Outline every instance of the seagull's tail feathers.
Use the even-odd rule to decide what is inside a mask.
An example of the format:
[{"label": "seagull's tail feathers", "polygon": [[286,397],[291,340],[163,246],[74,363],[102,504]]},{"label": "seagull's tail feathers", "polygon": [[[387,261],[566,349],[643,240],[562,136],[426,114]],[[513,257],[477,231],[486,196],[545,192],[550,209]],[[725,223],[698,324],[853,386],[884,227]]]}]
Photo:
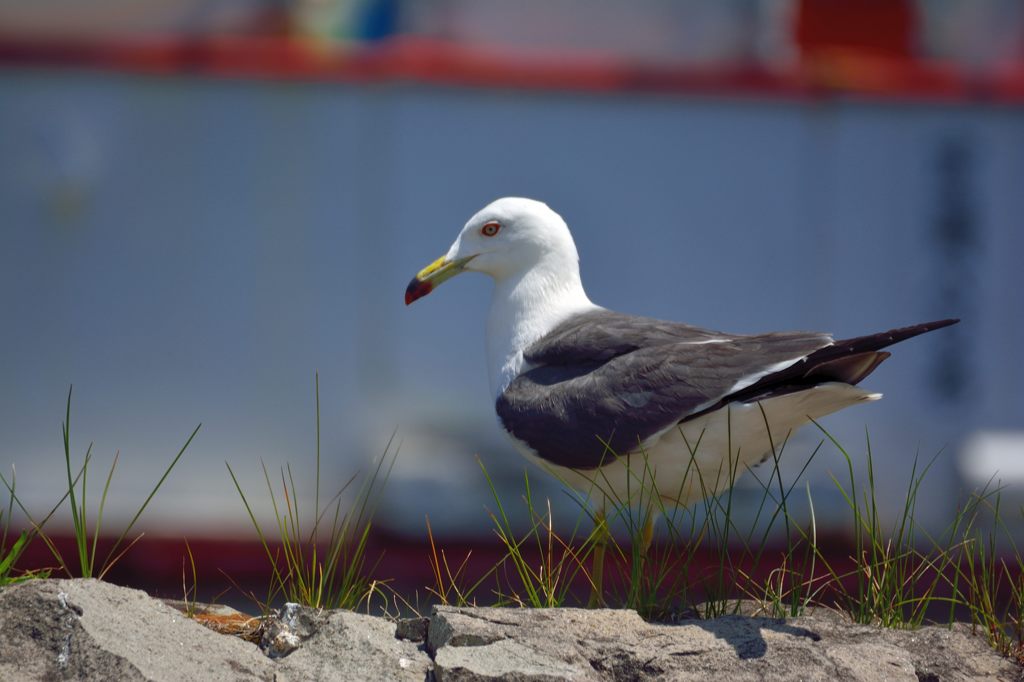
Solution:
[{"label": "seagull's tail feathers", "polygon": [[960,319],[943,319],[909,326],[869,335],[836,341],[830,346],[809,356],[809,360],[820,353],[832,355],[836,354],[847,355],[867,351],[876,351],[916,336],[958,323]]},{"label": "seagull's tail feathers", "polygon": [[840,340],[807,356],[803,362],[798,364],[802,372],[797,382],[804,384],[815,384],[830,381],[839,381],[853,385],[857,384],[870,374],[891,354],[881,349],[922,334],[958,323],[959,319],[946,319],[937,321],[928,322],[849,339]]},{"label": "seagull's tail feathers", "polygon": [[909,326],[869,335],[837,341],[810,354],[802,360],[778,372],[767,375],[754,384],[725,398],[721,402],[761,400],[765,398],[810,388],[816,385],[829,382],[840,382],[856,385],[874,371],[890,354],[882,349],[910,338],[958,323],[958,319],[947,319]]},{"label": "seagull's tail feathers", "polygon": [[821,383],[835,381],[856,385],[871,373],[886,359],[890,357],[891,353],[883,351],[869,351],[840,357],[813,365],[801,378],[810,383]]}]

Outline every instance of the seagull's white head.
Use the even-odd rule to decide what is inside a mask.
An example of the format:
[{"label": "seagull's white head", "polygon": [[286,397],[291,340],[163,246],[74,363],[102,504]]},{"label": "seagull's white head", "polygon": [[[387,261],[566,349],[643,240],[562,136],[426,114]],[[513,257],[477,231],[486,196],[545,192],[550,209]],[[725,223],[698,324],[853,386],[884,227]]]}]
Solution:
[{"label": "seagull's white head", "polygon": [[542,265],[550,266],[554,272],[578,272],[578,253],[565,221],[544,203],[526,198],[507,197],[496,200],[482,209],[469,219],[446,255],[420,271],[407,287],[404,301],[408,304],[426,295],[443,282],[464,271],[483,272],[498,281],[521,275]]}]

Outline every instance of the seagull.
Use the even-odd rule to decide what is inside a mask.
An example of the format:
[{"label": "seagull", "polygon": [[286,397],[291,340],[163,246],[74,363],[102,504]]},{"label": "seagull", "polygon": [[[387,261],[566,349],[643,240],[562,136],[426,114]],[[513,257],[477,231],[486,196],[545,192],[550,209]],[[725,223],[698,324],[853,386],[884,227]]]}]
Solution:
[{"label": "seagull", "polygon": [[[486,351],[492,395],[500,428],[525,457],[580,491],[604,493],[597,505],[631,499],[640,472],[654,486],[653,495],[668,504],[686,506],[730,487],[738,474],[768,458],[799,427],[849,406],[882,398],[857,385],[891,355],[882,349],[909,338],[957,323],[951,318],[843,340],[818,332],[775,332],[749,335],[728,333],[612,311],[592,303],[582,286],[577,249],[565,220],[543,202],[511,196],[493,201],[469,219],[446,254],[418,272],[405,291],[408,306],[457,274],[467,271],[488,274],[495,282],[486,327]],[[645,528],[644,542],[650,543],[650,527]]]}]

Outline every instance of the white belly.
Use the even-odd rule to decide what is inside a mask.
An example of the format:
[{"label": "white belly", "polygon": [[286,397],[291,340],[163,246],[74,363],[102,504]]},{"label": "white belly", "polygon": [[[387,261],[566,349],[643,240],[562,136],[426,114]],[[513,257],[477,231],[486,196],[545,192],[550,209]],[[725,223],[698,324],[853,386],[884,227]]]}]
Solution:
[{"label": "white belly", "polygon": [[651,481],[655,482],[658,495],[668,504],[686,506],[731,487],[737,478],[780,448],[793,431],[809,422],[859,402],[878,400],[882,396],[844,383],[825,383],[806,390],[764,400],[759,403],[736,403],[688,422],[673,427],[649,439],[644,446],[595,470],[576,470],[552,464],[540,458],[524,443],[513,440],[525,456],[569,485],[589,495],[594,502],[617,505],[650,498]]}]

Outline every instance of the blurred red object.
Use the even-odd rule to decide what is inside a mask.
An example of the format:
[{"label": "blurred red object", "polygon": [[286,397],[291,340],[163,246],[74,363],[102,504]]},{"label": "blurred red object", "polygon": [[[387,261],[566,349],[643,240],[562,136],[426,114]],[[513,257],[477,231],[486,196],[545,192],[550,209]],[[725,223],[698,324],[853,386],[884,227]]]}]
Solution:
[{"label": "blurred red object", "polygon": [[846,50],[860,52],[870,56],[912,58],[914,50],[914,40],[917,30],[917,14],[910,0],[799,0],[794,35],[803,56],[808,57],[824,51]]}]

